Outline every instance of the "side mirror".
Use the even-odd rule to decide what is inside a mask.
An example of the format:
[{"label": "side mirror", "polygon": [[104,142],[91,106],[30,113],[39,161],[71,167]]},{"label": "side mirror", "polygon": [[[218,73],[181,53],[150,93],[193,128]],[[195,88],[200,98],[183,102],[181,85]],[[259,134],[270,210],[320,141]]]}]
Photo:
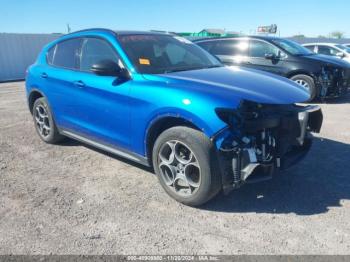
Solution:
[{"label": "side mirror", "polygon": [[125,79],[129,79],[130,77],[128,71],[125,69],[120,67],[118,64],[111,60],[102,60],[92,65],[90,71],[98,75],[105,76],[113,76]]},{"label": "side mirror", "polygon": [[265,55],[265,59],[272,60],[273,60],[277,58],[275,54],[271,53],[266,53]]},{"label": "side mirror", "polygon": [[342,52],[338,52],[336,55],[337,57],[344,58],[345,56],[346,55]]}]

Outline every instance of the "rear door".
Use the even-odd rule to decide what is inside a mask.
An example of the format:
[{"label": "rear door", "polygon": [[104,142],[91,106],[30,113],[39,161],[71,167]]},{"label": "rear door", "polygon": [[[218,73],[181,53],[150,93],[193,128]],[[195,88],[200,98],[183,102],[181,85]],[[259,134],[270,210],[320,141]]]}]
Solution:
[{"label": "rear door", "polygon": [[76,73],[78,73],[80,57],[80,51],[82,42],[82,38],[72,38],[74,39],[63,40],[50,49],[47,55],[47,62],[49,66],[40,76],[47,82],[45,85],[48,90],[45,93],[47,94],[50,105],[53,111],[56,123],[60,127],[64,127],[77,128],[76,124],[78,121],[76,113],[76,103],[78,99],[78,95],[76,83],[74,82]]},{"label": "rear door", "polygon": [[248,40],[244,39],[222,39],[220,40],[213,40],[213,44],[214,43],[210,49],[210,53],[211,53],[218,57],[224,64],[229,65],[244,65],[247,63],[248,55]]}]

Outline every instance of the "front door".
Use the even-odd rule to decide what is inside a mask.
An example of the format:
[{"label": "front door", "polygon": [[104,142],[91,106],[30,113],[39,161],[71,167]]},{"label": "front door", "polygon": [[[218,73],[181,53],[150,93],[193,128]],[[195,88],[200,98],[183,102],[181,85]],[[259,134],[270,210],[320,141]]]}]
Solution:
[{"label": "front door", "polygon": [[249,45],[248,66],[256,69],[265,71],[280,75],[285,75],[285,60],[286,56],[283,51],[271,44],[267,42],[261,40],[251,39]]},{"label": "front door", "polygon": [[129,93],[132,80],[126,81],[122,81],[114,76],[103,76],[97,75],[91,72],[91,66],[94,64],[104,60],[111,60],[123,67],[123,65],[115,49],[106,40],[98,38],[85,38],[82,43],[80,65],[80,70],[74,76],[73,82],[77,85],[77,100],[75,110],[75,117],[79,120],[80,132],[92,137],[104,143],[111,145],[129,149],[130,141],[130,118]]}]

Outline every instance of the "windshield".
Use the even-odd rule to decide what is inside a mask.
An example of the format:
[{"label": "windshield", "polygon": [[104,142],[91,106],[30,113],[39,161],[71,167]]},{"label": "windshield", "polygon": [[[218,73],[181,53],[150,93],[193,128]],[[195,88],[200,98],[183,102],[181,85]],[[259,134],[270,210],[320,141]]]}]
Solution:
[{"label": "windshield", "polygon": [[293,55],[310,55],[314,54],[313,52],[306,48],[302,46],[295,42],[289,40],[283,39],[273,39],[272,41],[277,45],[286,51]]},{"label": "windshield", "polygon": [[342,45],[335,45],[335,46],[344,51],[348,53],[350,53],[350,47],[349,47]]},{"label": "windshield", "polygon": [[139,73],[148,74],[158,74],[169,73],[177,71],[183,71],[215,67],[219,67],[223,65],[213,56],[208,53],[198,46],[186,39],[181,37],[170,35],[156,35],[148,34],[138,35],[122,35],[118,36],[118,40],[131,61],[137,69]]}]

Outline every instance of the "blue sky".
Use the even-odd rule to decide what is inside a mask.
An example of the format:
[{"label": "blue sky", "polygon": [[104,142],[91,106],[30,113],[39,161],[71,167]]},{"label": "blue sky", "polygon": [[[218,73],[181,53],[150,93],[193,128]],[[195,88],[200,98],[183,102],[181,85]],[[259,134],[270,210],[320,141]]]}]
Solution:
[{"label": "blue sky", "polygon": [[66,24],[69,23],[73,31],[91,27],[105,27],[113,29],[148,30],[152,29],[174,31],[184,31],[197,32],[204,28],[221,28],[234,31],[241,31],[246,34],[253,33],[259,25],[269,25],[275,22],[279,27],[281,36],[289,36],[301,33],[309,36],[328,35],[331,31],[338,30],[343,32],[350,38],[350,0],[287,0],[170,0],[46,0],[0,0],[0,32],[46,33],[59,32],[66,32]]}]

